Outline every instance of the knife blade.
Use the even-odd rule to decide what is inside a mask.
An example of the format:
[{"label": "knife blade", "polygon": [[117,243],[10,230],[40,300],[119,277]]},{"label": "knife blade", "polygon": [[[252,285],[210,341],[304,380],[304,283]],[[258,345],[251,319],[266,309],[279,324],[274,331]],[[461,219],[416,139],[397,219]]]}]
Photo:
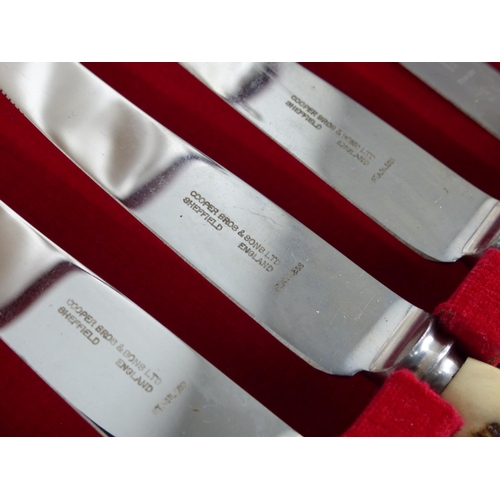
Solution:
[{"label": "knife blade", "polygon": [[500,205],[497,200],[474,187],[367,110],[298,64],[289,63],[183,63],[184,67],[352,203],[402,242],[425,257],[444,262],[453,262],[465,256],[480,256],[486,248],[498,246]]},{"label": "knife blade", "polygon": [[[400,362],[411,367],[439,390],[445,386],[461,364],[459,358],[444,356],[450,347],[449,340],[441,341],[430,317],[381,285],[307,229],[242,182],[160,126],[80,67],[72,65],[3,65],[1,73],[2,89],[60,148],[175,250],[286,345],[315,367],[329,373],[349,375],[361,370],[372,371],[390,370]],[[436,378],[432,367],[426,366],[426,342],[435,337],[447,369]],[[309,334],[310,325],[314,325],[314,335]]]},{"label": "knife blade", "polygon": [[434,62],[430,63],[418,62],[403,62],[403,66],[444,97],[497,138],[500,139],[500,75],[496,69],[485,63],[475,62]]},{"label": "knife blade", "polygon": [[296,432],[155,320],[43,236],[2,202],[0,203],[0,338],[23,359],[53,388],[76,409],[109,434],[117,436],[298,436]]},{"label": "knife blade", "polygon": [[[461,261],[449,266],[423,258],[400,242],[349,202],[241,115],[228,106],[214,93],[177,63],[148,64],[130,63],[85,63],[86,67],[156,120],[228,169],[274,202],[399,295],[426,310],[433,310],[435,305],[446,300],[465,278],[470,269]],[[322,64],[312,65],[313,71],[327,78],[338,77],[332,81],[353,91],[369,87],[368,76],[394,76],[394,71],[405,76],[407,81],[425,87],[397,63],[381,66],[377,74],[378,65]],[[400,117],[404,124],[405,115],[412,124],[413,117],[404,113]],[[494,138],[484,130],[484,134],[494,143]],[[381,97],[373,90],[377,104]],[[405,82],[399,82],[403,95]],[[468,166],[472,161],[467,157],[464,161]],[[473,172],[482,172],[483,164]],[[496,192],[487,192],[497,198]]]},{"label": "knife blade", "polygon": [[[362,375],[346,378],[332,377],[312,368],[283,346],[241,309],[213,286],[103,190],[37,130],[2,94],[0,100],[0,198],[32,225],[138,305],[302,435],[311,436],[339,436],[346,430],[363,410],[378,389],[375,383]],[[0,362],[10,377],[4,377],[0,385],[0,433],[11,436],[67,436],[97,434],[87,423],[4,343],[0,341]]]}]

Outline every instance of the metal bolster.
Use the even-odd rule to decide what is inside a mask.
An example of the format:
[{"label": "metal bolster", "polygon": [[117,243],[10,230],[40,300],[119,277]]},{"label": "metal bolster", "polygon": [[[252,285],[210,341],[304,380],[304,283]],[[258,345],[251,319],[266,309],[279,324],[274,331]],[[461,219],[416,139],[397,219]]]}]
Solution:
[{"label": "metal bolster", "polygon": [[376,378],[384,380],[397,369],[405,368],[410,370],[421,380],[429,384],[433,390],[439,394],[443,391],[463,364],[465,360],[455,345],[454,339],[440,332],[432,316],[413,306],[393,337],[383,348],[370,368],[371,374]]},{"label": "metal bolster", "polygon": [[458,351],[455,345],[454,339],[439,332],[434,320],[429,315],[429,321],[425,330],[408,354],[398,362],[398,366],[410,369],[421,380],[429,384],[438,394],[443,391],[464,363],[465,359]]},{"label": "metal bolster", "polygon": [[490,248],[494,248],[498,250],[500,250],[500,235],[498,235],[493,241],[490,246]]},{"label": "metal bolster", "polygon": [[474,260],[478,260],[488,248],[495,248],[500,249],[500,202],[495,203],[486,217],[465,245],[463,251],[463,255],[468,256]]}]

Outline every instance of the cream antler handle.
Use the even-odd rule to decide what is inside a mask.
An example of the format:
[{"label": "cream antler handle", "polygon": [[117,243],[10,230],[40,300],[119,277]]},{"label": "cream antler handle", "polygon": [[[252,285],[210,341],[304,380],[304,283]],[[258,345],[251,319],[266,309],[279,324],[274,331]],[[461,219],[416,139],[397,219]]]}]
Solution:
[{"label": "cream antler handle", "polygon": [[465,424],[455,436],[491,436],[500,437],[500,369],[476,360],[469,357],[441,394],[442,397],[452,404],[462,417]]},{"label": "cream antler handle", "polygon": [[415,333],[412,340],[414,345],[399,362],[399,366],[413,371],[417,378],[429,384],[433,390],[439,394],[454,407],[464,421],[464,425],[455,436],[500,436],[500,369],[472,358],[465,359],[458,347],[454,338],[440,332],[435,320],[429,316],[422,323],[416,323]]}]

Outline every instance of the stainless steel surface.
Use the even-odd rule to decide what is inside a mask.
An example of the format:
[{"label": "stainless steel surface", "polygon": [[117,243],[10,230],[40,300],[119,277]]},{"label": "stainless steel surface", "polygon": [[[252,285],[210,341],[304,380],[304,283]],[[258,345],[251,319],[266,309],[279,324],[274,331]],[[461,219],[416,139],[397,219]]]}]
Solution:
[{"label": "stainless steel surface", "polygon": [[187,144],[140,111],[82,67],[74,64],[1,64],[0,69],[0,86],[8,96],[52,141],[178,253],[283,343],[315,367],[331,374],[350,375],[362,370],[385,370],[391,366],[387,362],[374,364],[374,360],[396,360],[406,346],[408,329],[423,312],[389,290],[364,272],[320,238],[246,184]]},{"label": "stainless steel surface", "polygon": [[137,306],[104,283],[40,234],[0,202],[0,337],[51,386],[74,407],[111,434],[121,436],[289,436],[297,435],[292,429]]},{"label": "stainless steel surface", "polygon": [[401,64],[455,105],[500,140],[500,73],[486,63],[476,62],[405,62]]},{"label": "stainless steel surface", "polygon": [[403,242],[426,257],[442,261],[453,261],[465,255],[481,254],[498,234],[500,227],[499,206],[497,201],[474,187],[371,113],[337,90],[299,65],[292,63],[183,63],[184,67],[198,78],[354,204]]}]

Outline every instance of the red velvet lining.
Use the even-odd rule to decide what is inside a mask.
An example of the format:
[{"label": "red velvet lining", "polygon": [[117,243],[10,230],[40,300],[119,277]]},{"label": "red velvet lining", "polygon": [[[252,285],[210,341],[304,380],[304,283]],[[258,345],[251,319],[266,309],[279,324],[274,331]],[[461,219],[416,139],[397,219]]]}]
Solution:
[{"label": "red velvet lining", "polygon": [[467,354],[489,364],[496,365],[500,363],[500,251],[493,249],[489,249],[480,260],[450,298],[435,309],[434,313],[442,329],[458,339]]},{"label": "red velvet lining", "polygon": [[[4,97],[0,96],[0,198],[55,242],[135,302],[208,359],[304,436],[340,436],[350,427],[377,392],[377,387],[363,376],[333,377],[312,368],[283,346],[120,207],[36,131]],[[100,63],[87,66],[153,117],[263,193],[391,289],[419,307],[431,311],[449,298],[467,276],[468,269],[463,263],[445,264],[428,261],[415,254],[350,204],[176,64]],[[311,64],[307,66],[392,124],[479,188],[500,200],[500,142],[437,96],[398,64],[349,63]],[[0,435],[96,435],[95,431],[2,343],[0,353],[3,375],[0,387]]]},{"label": "red velvet lining", "polygon": [[362,414],[343,436],[348,437],[449,437],[456,433],[463,424],[462,418],[453,407],[439,396],[427,385],[420,381],[409,370],[399,370],[390,376]]}]

